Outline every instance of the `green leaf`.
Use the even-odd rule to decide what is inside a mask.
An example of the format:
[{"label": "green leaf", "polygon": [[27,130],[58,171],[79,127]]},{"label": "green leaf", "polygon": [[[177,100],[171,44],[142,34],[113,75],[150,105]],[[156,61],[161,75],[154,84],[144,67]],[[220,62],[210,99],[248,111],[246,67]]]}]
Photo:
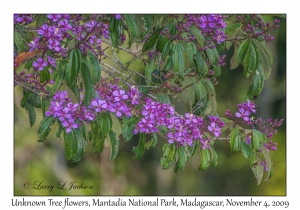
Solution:
[{"label": "green leaf", "polygon": [[92,126],[93,146],[92,144],[93,150],[96,154],[102,153],[104,148],[104,143],[106,136],[107,138],[107,132],[105,135],[102,131],[101,133],[101,127],[100,118],[101,117],[97,116],[95,121],[91,124]]},{"label": "green leaf", "polygon": [[83,81],[84,97],[84,99],[82,103],[83,106],[88,106],[89,103],[94,94],[94,87],[92,81],[90,72],[86,64],[84,63],[82,63],[81,66],[81,73]]},{"label": "green leaf", "polygon": [[34,109],[33,106],[29,105],[31,104],[26,103],[25,106],[25,108],[29,116],[29,120],[31,127],[33,126],[36,120],[36,114]]},{"label": "green leaf", "polygon": [[218,58],[219,60],[218,56],[218,52],[216,48],[212,49],[209,48],[205,50],[206,54],[211,65],[216,65],[217,67],[218,63]]},{"label": "green leaf", "polygon": [[178,159],[175,166],[174,172],[176,173],[180,170],[184,170],[185,163],[187,162],[187,155],[185,149],[185,147],[183,146],[179,146],[177,150],[178,150]]},{"label": "green leaf", "polygon": [[23,108],[25,108],[25,106],[27,103],[31,94],[33,93],[29,91],[23,91],[24,95],[20,102],[20,106]]},{"label": "green leaf", "polygon": [[158,94],[157,97],[157,101],[164,104],[170,104],[171,105],[172,104],[170,99],[168,95],[164,94]]},{"label": "green leaf", "polygon": [[173,46],[173,54],[172,59],[173,61],[174,73],[179,73],[177,74],[181,77],[183,77],[184,71],[184,65],[183,50],[183,46],[180,44],[178,44]]},{"label": "green leaf", "polygon": [[191,157],[192,156],[194,155],[196,150],[199,146],[199,141],[194,141],[192,146],[189,147],[189,151]]},{"label": "green leaf", "polygon": [[35,26],[38,27],[43,25],[44,23],[45,25],[45,21],[46,22],[48,18],[47,19],[47,15],[41,15],[43,14],[39,15],[38,14]]},{"label": "green leaf", "polygon": [[256,72],[252,77],[252,81],[247,92],[247,95],[249,99],[253,100],[257,99],[257,98],[260,94],[263,88],[264,84],[264,79],[265,81],[264,74],[264,73],[262,69],[260,63],[259,66]]},{"label": "green leaf", "polygon": [[42,83],[50,81],[50,73],[47,67],[45,67],[44,70],[40,71],[39,70],[40,78],[40,83]]},{"label": "green leaf", "polygon": [[81,51],[78,49],[74,49],[74,51],[76,59],[76,78],[77,76],[81,70],[81,66],[82,58],[86,56],[82,55]]},{"label": "green leaf", "polygon": [[110,130],[111,132],[112,126],[112,120],[111,116],[109,112],[102,112],[102,114],[101,112],[99,116],[100,124],[100,128],[102,133],[107,134],[108,134]]},{"label": "green leaf", "polygon": [[258,185],[261,183],[263,175],[263,166],[257,165],[253,167],[251,167],[251,168],[253,172],[253,173],[255,176],[257,180]]},{"label": "green leaf", "polygon": [[218,163],[217,158],[218,160],[218,156],[215,150],[211,145],[209,149],[210,149],[210,151],[212,160],[211,161],[211,166],[217,166]]},{"label": "green leaf", "polygon": [[118,119],[114,114],[110,113],[110,114],[112,121],[112,131],[116,133],[116,138],[119,138],[120,134],[122,134],[122,131],[121,124]]},{"label": "green leaf", "polygon": [[205,39],[203,35],[201,33],[199,29],[194,26],[190,26],[190,32],[196,39],[200,46],[200,47],[204,47],[205,45]]},{"label": "green leaf", "polygon": [[139,120],[139,119],[135,117],[130,117],[132,118],[124,118],[122,125],[122,134],[125,139],[125,143],[126,142],[132,139],[134,129]]},{"label": "green leaf", "polygon": [[43,115],[44,118],[45,116],[45,112],[49,109],[50,103],[50,101],[44,98],[42,98],[42,103],[41,104]]},{"label": "green leaf", "polygon": [[125,14],[124,15],[128,28],[128,31],[130,36],[130,40],[132,40],[133,37],[137,37],[139,33],[138,30],[138,28],[132,16],[133,15]]},{"label": "green leaf", "polygon": [[113,46],[115,47],[119,46],[121,42],[120,43],[119,34],[120,34],[119,29],[122,24],[122,21],[115,18],[111,18],[109,26],[109,34],[111,35],[109,35]]},{"label": "green leaf", "polygon": [[146,134],[144,133],[140,133],[140,137],[139,142],[137,147],[133,147],[133,151],[135,154],[133,158],[134,159],[139,159],[143,156],[145,149],[146,138]]},{"label": "green leaf", "polygon": [[[168,37],[164,35],[160,35],[160,36],[157,43],[156,47],[156,51],[157,50],[161,52],[163,52],[163,50],[166,44],[167,44],[172,41],[168,38]],[[166,31],[167,28],[169,32],[171,35],[174,35],[176,30],[175,25],[176,24],[170,24],[166,26],[163,31]]]},{"label": "green leaf", "polygon": [[230,143],[231,151],[233,151],[237,152],[239,149],[241,141],[241,137],[240,134],[239,129],[235,127],[235,128],[232,129],[230,135]]},{"label": "green leaf", "polygon": [[200,146],[200,152],[201,160],[200,164],[198,168],[198,170],[206,170],[208,168],[210,161],[210,154],[208,149],[202,149]]},{"label": "green leaf", "polygon": [[165,82],[165,76],[167,72],[168,71],[161,70],[163,71],[161,71],[157,69],[155,70],[151,73],[151,81],[156,84],[163,84],[161,83]]},{"label": "green leaf", "polygon": [[63,129],[62,124],[59,120],[57,123],[58,123],[58,129],[56,135],[56,137],[60,138],[61,132]]},{"label": "green leaf", "polygon": [[151,138],[152,146],[155,147],[157,143],[157,141],[158,139],[156,134],[154,133],[152,133],[152,140]]},{"label": "green leaf", "polygon": [[173,55],[169,56],[165,62],[163,70],[167,70],[167,71],[171,69],[173,66],[173,61],[172,56]]},{"label": "green leaf", "polygon": [[272,164],[270,155],[266,148],[264,146],[260,147],[262,148],[262,152],[265,158],[265,159],[267,166],[268,170],[267,175],[267,179],[266,177],[265,181],[269,180],[272,176]]},{"label": "green leaf", "polygon": [[163,149],[163,157],[162,155],[160,162],[161,160],[161,165],[163,170],[170,168],[172,163],[174,160],[176,152],[175,148],[175,144],[171,144],[168,143],[164,144],[162,151]]},{"label": "green leaf", "polygon": [[152,59],[148,61],[146,65],[145,73],[146,79],[147,77],[146,83],[147,85],[151,85],[151,82],[150,82],[152,78],[152,73],[154,70],[154,63],[155,65],[154,59]]},{"label": "green leaf", "polygon": [[45,141],[45,139],[49,133],[50,129],[49,128],[52,123],[54,119],[54,117],[52,116],[47,117],[45,116],[41,122],[40,125],[38,132],[39,140],[41,142]]},{"label": "green leaf", "polygon": [[258,151],[261,147],[261,143],[265,143],[266,141],[266,137],[259,131],[255,129],[252,129],[253,134],[253,138],[251,142],[252,144],[252,148],[253,148]]},{"label": "green leaf", "polygon": [[241,149],[242,153],[244,156],[244,157],[249,159],[250,157],[251,159],[251,153],[252,155],[250,147],[246,142],[242,141],[241,140],[240,146],[241,144]]},{"label": "green leaf", "polygon": [[111,153],[109,161],[110,160],[114,160],[116,157],[118,153],[119,149],[119,139],[116,138],[116,133],[112,132],[114,131],[109,131],[109,137],[111,145]]},{"label": "green leaf", "polygon": [[37,108],[41,108],[41,103],[40,96],[36,95],[38,94],[33,93],[29,95],[27,102],[27,104],[29,104],[34,107]]},{"label": "green leaf", "polygon": [[250,43],[251,43],[250,39],[247,39],[243,41],[240,45],[237,52],[237,60],[239,64],[243,64],[242,63],[249,49]]},{"label": "green leaf", "polygon": [[75,159],[76,153],[76,144],[73,132],[69,133],[64,132],[64,141],[65,149],[66,159],[69,161],[75,161],[76,157]]},{"label": "green leaf", "polygon": [[64,68],[65,66],[62,65],[62,62],[59,62],[58,69],[56,70],[57,72],[56,77],[54,79],[54,83],[51,89],[50,93],[51,95],[50,94],[51,98],[60,87],[61,87],[64,76],[64,71],[65,73]]},{"label": "green leaf", "polygon": [[25,44],[21,35],[19,34],[21,33],[15,32],[14,33],[14,43],[18,49],[18,50],[22,52],[25,51]]},{"label": "green leaf", "polygon": [[76,67],[78,66],[77,62],[78,64],[76,53],[75,54],[74,50],[71,50],[69,58],[69,62],[66,65],[65,75],[66,81],[69,84],[74,83],[77,76],[77,71]]},{"label": "green leaf", "polygon": [[273,60],[272,55],[268,47],[264,44],[259,42],[255,42],[256,45],[260,52],[260,58],[263,70],[264,70],[265,80],[267,80],[268,79],[270,75],[272,70]]},{"label": "green leaf", "polygon": [[207,65],[205,61],[202,57],[201,52],[197,52],[197,53],[194,58],[194,60],[196,67],[197,72],[200,76],[201,77],[206,76],[208,72],[208,69]]},{"label": "green leaf", "polygon": [[100,63],[95,55],[89,51],[88,54],[89,59],[91,66],[90,64],[91,77],[93,84],[97,83],[100,79],[101,75],[101,68]]},{"label": "green leaf", "polygon": [[[242,24],[240,23],[236,23],[232,25],[231,25],[227,27],[226,26],[225,32],[227,36],[227,40],[228,39],[232,38],[236,36],[240,30],[242,26]],[[229,50],[232,44],[232,42],[230,41],[226,41],[226,46],[227,50]]]},{"label": "green leaf", "polygon": [[200,80],[200,81],[194,84],[193,87],[195,91],[196,95],[196,98],[197,102],[201,100],[208,101],[209,97],[209,94],[207,89],[205,85],[205,80]]},{"label": "green leaf", "polygon": [[190,64],[193,64],[194,60],[194,56],[197,54],[197,50],[195,44],[192,42],[186,42],[185,45],[185,51],[188,57],[188,60]]},{"label": "green leaf", "polygon": [[83,139],[82,138],[81,133],[79,128],[72,130],[74,139],[75,139],[75,153],[74,160],[75,162],[79,162],[81,158],[85,151],[85,144]]},{"label": "green leaf", "polygon": [[237,45],[234,44],[234,53],[230,60],[230,69],[232,70],[238,67],[239,65],[238,59],[237,57],[238,49],[239,49]]},{"label": "green leaf", "polygon": [[145,42],[142,49],[142,52],[144,52],[150,49],[152,49],[155,45],[160,35],[160,33],[162,30],[162,28],[161,28],[159,29],[158,29],[153,33],[152,34]]},{"label": "green leaf", "polygon": [[245,78],[248,78],[249,76],[254,74],[257,69],[257,59],[258,57],[257,52],[258,52],[252,43],[250,43],[249,48],[244,58],[243,63],[244,68],[244,72],[243,74]]}]

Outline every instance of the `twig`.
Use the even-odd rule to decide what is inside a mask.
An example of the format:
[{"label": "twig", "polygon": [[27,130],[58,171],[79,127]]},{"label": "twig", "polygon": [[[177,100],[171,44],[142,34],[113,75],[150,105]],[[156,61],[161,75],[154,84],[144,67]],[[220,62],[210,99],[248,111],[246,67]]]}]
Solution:
[{"label": "twig", "polygon": [[47,97],[39,92],[35,91],[37,90],[32,89],[21,83],[15,80],[14,81],[15,83],[32,92],[48,100],[49,100],[51,99]]},{"label": "twig", "polygon": [[[126,52],[134,56],[135,57],[139,56],[140,51],[136,53],[134,53],[127,49],[123,47],[119,46],[117,46],[117,48]],[[104,39],[102,41],[111,46],[113,45],[108,41]]]}]

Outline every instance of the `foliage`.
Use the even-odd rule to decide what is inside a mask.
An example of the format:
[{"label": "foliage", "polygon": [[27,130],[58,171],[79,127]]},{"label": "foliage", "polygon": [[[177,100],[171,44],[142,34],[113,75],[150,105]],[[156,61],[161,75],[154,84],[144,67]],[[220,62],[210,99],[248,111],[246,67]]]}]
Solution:
[{"label": "foliage", "polygon": [[[141,158],[146,150],[156,146],[157,134],[168,141],[164,144],[161,161],[162,169],[169,169],[174,162],[174,172],[180,172],[198,149],[201,158],[198,170],[205,170],[210,166],[217,166],[218,156],[213,146],[215,141],[224,140],[228,142],[232,152],[241,151],[245,158],[249,159],[251,168],[259,185],[265,172],[267,181],[272,175],[272,164],[269,152],[276,149],[276,143],[269,140],[277,131],[283,120],[268,119],[266,123],[260,118],[254,120],[250,115],[255,112],[256,105],[251,101],[259,97],[265,82],[271,74],[273,59],[270,51],[265,43],[274,39],[268,32],[279,27],[279,20],[275,20],[273,24],[265,23],[261,15],[65,15],[15,15],[14,20],[15,32],[14,47],[15,51],[14,78],[15,84],[23,87],[24,96],[20,105],[28,112],[30,126],[36,122],[35,108],[42,108],[44,116],[38,132],[39,140],[44,143],[54,123],[58,124],[57,136],[63,135],[65,147],[66,160],[78,162],[84,153],[85,147],[91,144],[95,153],[101,153],[107,143],[111,149],[110,160],[116,159],[119,149],[119,142],[121,133],[126,141],[130,141],[133,135],[140,135],[139,143],[133,150],[135,159]],[[242,65],[245,79],[251,77],[251,82],[247,94],[249,100],[238,105],[239,111],[233,116],[229,109],[225,114],[226,118],[219,117],[217,110],[216,92],[214,86],[218,84],[217,77],[221,77],[221,67],[225,65],[224,59],[230,47],[234,47],[234,54],[229,62],[232,70]],[[191,111],[183,115],[177,113],[172,103],[175,99],[189,105]],[[137,59],[146,66],[144,74],[130,69]],[[121,62],[117,55],[121,50],[133,56],[132,60],[126,63]],[[130,39],[126,48],[122,45],[126,39]],[[152,135],[152,141],[147,141],[146,134]],[[108,49],[112,50],[113,58],[106,53]],[[132,50],[134,44],[139,51]],[[104,42],[108,47],[103,49]],[[18,72],[22,68],[26,70]]]}]

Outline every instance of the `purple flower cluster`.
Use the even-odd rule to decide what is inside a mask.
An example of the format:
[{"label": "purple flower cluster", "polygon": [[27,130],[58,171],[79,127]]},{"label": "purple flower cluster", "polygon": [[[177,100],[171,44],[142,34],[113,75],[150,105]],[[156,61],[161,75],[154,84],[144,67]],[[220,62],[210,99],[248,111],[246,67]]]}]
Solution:
[{"label": "purple flower cluster", "polygon": [[[49,65],[50,69],[52,67],[56,68],[56,60],[52,58],[49,55],[46,62],[43,58],[36,58],[38,59],[34,62],[32,64],[34,70],[38,70],[40,71],[45,70],[43,69]],[[52,72],[52,69],[49,70]]]},{"label": "purple flower cluster", "polygon": [[62,56],[66,56],[67,47],[64,46],[63,40],[69,40],[75,38],[78,42],[78,47],[85,55],[88,49],[94,52],[92,49],[96,48],[97,50],[102,51],[102,45],[101,36],[108,38],[109,33],[108,29],[108,25],[100,21],[106,16],[98,15],[92,15],[89,20],[83,20],[81,15],[55,14],[48,14],[47,16],[48,20],[41,26],[37,32],[39,36],[32,41],[29,45],[31,52],[35,49],[46,49]]},{"label": "purple flower cluster", "polygon": [[58,119],[66,129],[66,132],[70,133],[72,129],[75,129],[79,126],[84,122],[88,123],[95,120],[97,114],[101,112],[108,111],[115,114],[118,117],[126,116],[127,118],[132,116],[130,108],[134,105],[138,105],[141,96],[137,89],[132,85],[128,91],[121,89],[116,85],[108,84],[106,91],[97,90],[99,97],[97,98],[93,98],[89,106],[87,107],[81,106],[82,100],[78,103],[73,103],[68,96],[67,91],[60,91],[55,94],[51,103],[49,109],[45,114],[47,117],[52,115]]},{"label": "purple flower cluster", "polygon": [[34,20],[32,20],[32,15],[30,14],[15,14],[14,17],[14,24],[25,24],[25,25],[30,23]]},{"label": "purple flower cluster", "polygon": [[271,25],[269,22],[265,23],[261,18],[259,15],[237,15],[237,21],[242,23],[245,27],[245,31],[248,35],[248,37],[250,33],[251,34],[253,35],[251,36],[259,39],[262,41],[264,41],[268,42],[274,40],[274,37],[269,34],[269,31],[274,30],[275,30],[281,26],[279,25],[280,21],[281,20],[275,19],[273,24]]},{"label": "purple flower cluster", "polygon": [[249,116],[251,113],[255,113],[257,111],[254,109],[256,106],[252,101],[251,103],[248,99],[247,102],[243,102],[242,104],[238,104],[239,110],[240,111],[235,113],[236,117],[241,118],[243,118],[244,121],[249,122],[250,120]]},{"label": "purple flower cluster", "polygon": [[[170,38],[174,39],[183,40],[187,42],[195,42],[195,37],[190,34],[185,33],[190,31],[190,26],[194,26],[199,29],[202,35],[206,38],[206,44],[208,45],[201,49],[198,50],[204,50],[208,47],[210,48],[214,48],[216,44],[220,44],[226,40],[226,36],[224,32],[225,26],[226,28],[226,23],[223,16],[218,14],[204,15],[194,15],[188,14],[183,16],[183,20],[177,23],[176,28],[178,33],[172,35],[168,28],[162,31],[161,34]],[[170,15],[176,18],[178,18],[178,15]]]},{"label": "purple flower cluster", "polygon": [[171,104],[164,104],[157,102],[155,102],[148,98],[146,98],[146,102],[143,108],[142,112],[143,118],[139,122],[135,128],[134,133],[140,132],[149,133],[156,133],[160,132],[160,129],[166,129],[167,137],[170,144],[177,142],[179,146],[186,144],[192,146],[194,141],[198,140],[200,142],[203,149],[209,148],[209,143],[207,142],[211,139],[204,137],[204,131],[212,133],[215,137],[219,137],[221,132],[220,129],[225,126],[224,122],[219,119],[220,118],[214,116],[210,116],[208,121],[204,121],[204,119],[198,116],[191,114],[187,113],[183,116],[176,114],[174,108],[169,105]]}]

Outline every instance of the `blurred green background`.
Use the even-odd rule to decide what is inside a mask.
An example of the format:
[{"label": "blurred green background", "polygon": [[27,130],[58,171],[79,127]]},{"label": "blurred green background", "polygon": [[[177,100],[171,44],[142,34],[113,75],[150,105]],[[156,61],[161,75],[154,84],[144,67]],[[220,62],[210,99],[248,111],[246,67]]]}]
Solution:
[{"label": "blurred green background", "polygon": [[[79,164],[70,164],[65,160],[63,139],[59,139],[55,135],[57,127],[54,126],[52,131],[44,143],[37,142],[37,135],[38,125],[43,116],[41,110],[37,110],[37,120],[34,126],[30,128],[28,116],[25,110],[20,107],[20,101],[22,97],[22,89],[19,85],[15,88],[14,109],[14,195],[21,195],[196,195],[286,195],[286,19],[276,18],[281,20],[280,28],[272,33],[276,40],[266,44],[271,49],[274,59],[273,70],[270,78],[266,81],[262,94],[255,102],[258,106],[256,117],[279,119],[284,118],[284,122],[272,140],[278,143],[278,151],[271,152],[274,174],[270,180],[257,186],[257,182],[249,166],[249,161],[242,156],[241,152],[230,154],[229,144],[224,141],[215,142],[215,148],[219,157],[217,167],[208,167],[207,171],[197,171],[200,159],[198,153],[186,164],[185,169],[178,174],[173,172],[174,167],[167,170],[161,169],[160,160],[162,153],[162,146],[167,141],[160,138],[156,147],[146,151],[142,159],[133,160],[132,148],[138,144],[138,135],[130,141],[125,143],[123,139],[120,139],[120,151],[115,161],[109,161],[110,148],[106,148],[101,155],[94,154],[91,145],[86,146],[86,152]],[[222,67],[222,76],[217,79],[219,83],[216,87],[219,116],[225,116],[226,109],[230,109],[234,113],[237,109],[237,104],[247,100],[247,91],[251,79],[244,79],[242,75],[243,70],[241,66],[234,70],[229,70],[229,64],[233,51],[232,47],[227,53],[226,66]],[[92,189],[80,189],[64,190],[56,188],[61,181],[66,183],[67,187],[74,181],[76,185],[93,186]],[[53,190],[45,189],[38,190],[32,188],[24,189],[23,184],[28,181],[32,185],[36,182],[44,186],[53,185]],[[128,62],[131,58],[128,54],[120,51],[119,58],[121,62]],[[143,72],[144,68],[139,62],[135,62],[131,68]],[[187,106],[176,104],[176,110],[180,112],[187,110]],[[266,19],[271,22],[274,18],[270,15],[265,15]]]}]

